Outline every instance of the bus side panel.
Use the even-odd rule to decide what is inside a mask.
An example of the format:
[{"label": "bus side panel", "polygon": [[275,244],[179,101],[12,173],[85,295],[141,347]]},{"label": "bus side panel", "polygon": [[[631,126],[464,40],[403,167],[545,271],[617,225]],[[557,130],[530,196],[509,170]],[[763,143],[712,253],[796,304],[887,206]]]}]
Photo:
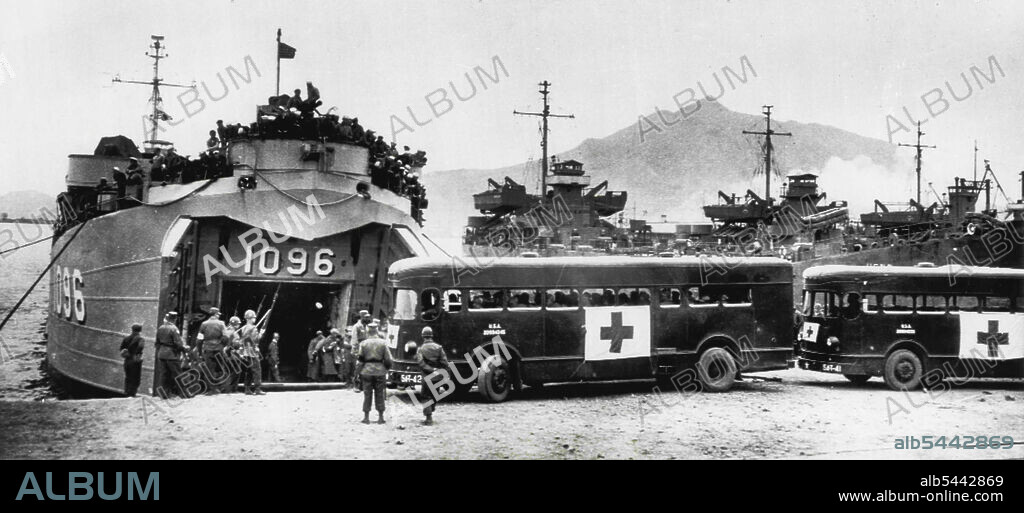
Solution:
[{"label": "bus side panel", "polygon": [[[490,352],[497,338],[517,351],[522,357],[538,356],[543,354],[544,349],[542,327],[535,322],[527,322],[529,317],[520,312],[510,312],[498,310],[470,311],[447,315],[445,330],[452,337],[457,339],[458,359],[463,359],[466,353],[472,354],[474,349],[482,346]],[[517,352],[509,351],[514,358]]]},{"label": "bus side panel", "polygon": [[793,295],[792,286],[788,284],[753,286],[752,297],[758,329],[750,340],[752,346],[757,349],[774,349],[793,346],[794,329],[793,316]]},{"label": "bus side panel", "polygon": [[691,320],[691,309],[684,305],[676,305],[668,307],[651,306],[651,327],[652,345],[654,349],[681,351],[692,350],[688,343],[688,326]]},{"label": "bus side panel", "polygon": [[543,352],[535,354],[536,358],[526,359],[520,366],[523,383],[533,384],[562,381],[573,381],[582,379],[579,373],[584,354],[582,334],[583,316],[582,309],[534,312],[527,318],[528,322],[540,325],[543,333]]},{"label": "bus side panel", "polygon": [[[583,309],[575,309],[571,310],[545,310],[543,315],[544,347],[544,355],[550,357],[578,357],[582,359],[584,355],[584,333],[585,315]],[[541,315],[535,315],[530,317],[530,322],[541,323]]]},{"label": "bus side panel", "polygon": [[754,313],[753,307],[747,306],[696,306],[688,307],[690,318],[685,344],[681,349],[688,351],[696,351],[699,343],[710,336],[717,335],[723,335],[736,342],[740,342],[741,337],[748,337],[752,346],[755,335]]}]

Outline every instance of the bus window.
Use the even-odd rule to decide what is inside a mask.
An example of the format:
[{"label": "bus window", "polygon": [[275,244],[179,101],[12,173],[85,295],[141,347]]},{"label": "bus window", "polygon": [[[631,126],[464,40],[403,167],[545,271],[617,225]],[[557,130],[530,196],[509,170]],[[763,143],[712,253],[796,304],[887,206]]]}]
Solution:
[{"label": "bus window", "polygon": [[887,313],[903,314],[904,313],[912,313],[914,306],[914,300],[913,296],[905,295],[885,295],[883,298],[883,310]]},{"label": "bus window", "polygon": [[950,306],[950,311],[978,311],[979,301],[977,297],[973,296],[955,296],[950,299],[954,300]]},{"label": "bus window", "polygon": [[869,313],[879,313],[879,302],[877,294],[865,294],[865,311]]},{"label": "bus window", "polygon": [[918,297],[919,305],[917,309],[918,313],[931,314],[942,313],[946,313],[946,298],[942,296],[927,295]]},{"label": "bus window", "polygon": [[643,288],[623,288],[618,291],[616,303],[618,305],[632,306],[649,305],[650,303],[650,293],[649,289]]},{"label": "bus window", "polygon": [[605,306],[603,298],[604,293],[604,289],[584,289],[580,291],[581,296],[580,299],[581,306],[587,307],[590,306]]},{"label": "bus window", "polygon": [[467,292],[470,301],[469,310],[494,310],[503,308],[503,302],[504,294],[501,289],[474,289]]},{"label": "bus window", "polygon": [[686,289],[687,295],[687,300],[690,305],[698,307],[709,306],[713,306],[717,305],[717,299],[713,299],[711,295],[705,290],[705,287],[690,287]]},{"label": "bus window", "polygon": [[415,320],[415,314],[417,306],[417,294],[414,290],[408,289],[397,289],[395,292],[395,306],[393,318],[397,320]]},{"label": "bus window", "polygon": [[663,287],[659,289],[659,305],[663,308],[672,308],[679,307],[681,303],[681,292],[679,288]]},{"label": "bus window", "polygon": [[461,299],[462,295],[460,290],[451,289],[444,292],[444,308],[446,312],[452,313],[461,311],[462,307]]},{"label": "bus window", "polygon": [[693,296],[696,300],[697,305],[707,304],[741,305],[751,305],[751,287],[742,285],[707,285],[700,287],[690,287],[690,291],[697,289]]},{"label": "bus window", "polygon": [[983,311],[990,312],[1010,312],[1010,299],[1006,297],[984,297]]},{"label": "bus window", "polygon": [[433,321],[439,316],[440,312],[441,295],[439,290],[435,289],[425,289],[421,294],[422,309],[421,318],[425,321]]},{"label": "bus window", "polygon": [[513,289],[509,291],[509,299],[508,308],[518,310],[540,309],[541,305],[541,291],[534,289]]},{"label": "bus window", "polygon": [[748,305],[752,304],[751,288],[747,286],[730,286],[724,288],[723,292],[720,296],[719,299],[726,304],[735,305]]},{"label": "bus window", "polygon": [[546,299],[545,304],[548,309],[557,310],[571,310],[577,308],[579,304],[578,293],[570,289],[547,289],[545,292]]}]

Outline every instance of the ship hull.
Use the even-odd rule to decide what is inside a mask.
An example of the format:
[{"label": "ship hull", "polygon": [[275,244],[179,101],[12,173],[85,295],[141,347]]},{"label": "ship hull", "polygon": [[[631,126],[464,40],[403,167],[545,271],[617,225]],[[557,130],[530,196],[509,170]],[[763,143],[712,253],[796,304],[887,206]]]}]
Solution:
[{"label": "ship hull", "polygon": [[[118,347],[134,323],[142,323],[145,349],[140,393],[152,393],[155,331],[167,311],[180,311],[186,343],[194,343],[195,330],[209,308],[216,305],[228,316],[249,309],[268,310],[276,290],[286,300],[320,297],[321,313],[303,318],[270,317],[268,330],[288,332],[290,340],[282,341],[282,356],[296,360],[306,353],[307,333],[333,326],[344,328],[351,320],[351,310],[383,304],[381,279],[391,261],[425,252],[419,241],[418,226],[410,214],[408,200],[383,189],[371,188],[372,199],[355,191],[367,178],[312,170],[290,170],[264,174],[257,190],[240,191],[233,178],[151,188],[150,201],[163,206],[139,206],[98,217],[71,227],[55,239],[51,256],[55,261],[50,276],[51,302],[47,324],[47,360],[51,369],[68,380],[111,392],[122,392],[124,373]],[[283,301],[277,312],[288,311]],[[263,296],[259,304],[252,296]]]}]

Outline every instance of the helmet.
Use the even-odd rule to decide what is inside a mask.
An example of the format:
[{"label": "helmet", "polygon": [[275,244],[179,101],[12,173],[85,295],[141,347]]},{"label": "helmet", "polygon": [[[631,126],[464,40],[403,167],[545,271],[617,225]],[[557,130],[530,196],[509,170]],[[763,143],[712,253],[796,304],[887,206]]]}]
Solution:
[{"label": "helmet", "polygon": [[229,320],[229,324],[241,324],[241,320],[236,316],[232,316]]},{"label": "helmet", "polygon": [[246,310],[244,314],[244,318],[248,319],[251,318],[256,318],[256,314],[255,311],[251,310]]},{"label": "helmet", "polygon": [[427,337],[433,337],[433,331],[431,327],[424,327],[421,331],[421,336],[426,338]]}]

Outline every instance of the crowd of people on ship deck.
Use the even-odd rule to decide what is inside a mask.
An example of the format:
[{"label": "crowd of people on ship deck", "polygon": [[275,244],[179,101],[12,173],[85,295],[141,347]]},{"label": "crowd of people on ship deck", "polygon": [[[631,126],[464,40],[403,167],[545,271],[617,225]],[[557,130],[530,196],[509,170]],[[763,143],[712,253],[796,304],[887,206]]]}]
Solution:
[{"label": "crowd of people on ship deck", "polygon": [[[307,81],[307,99],[302,99],[302,90],[296,89],[293,94],[270,97],[267,105],[258,107],[258,120],[250,125],[226,124],[220,119],[206,141],[206,149],[195,158],[178,154],[174,148],[157,149],[150,158],[149,183],[153,185],[184,183],[232,176],[233,170],[227,158],[228,141],[240,138],[298,138],[359,145],[368,149],[368,173],[372,184],[411,200],[411,214],[418,223],[424,224],[423,210],[427,207],[426,190],[420,180],[420,169],[427,163],[426,152],[421,150],[413,152],[407,145],[400,152],[395,142],[385,142],[384,137],[364,128],[356,117],[340,117],[334,113],[321,114],[316,109],[322,105],[318,89]],[[136,158],[131,158],[130,168],[123,172],[117,167],[111,169],[114,185],[110,185],[110,179],[104,178],[95,186],[94,194],[78,202],[81,208],[73,207],[87,217],[140,204],[143,200],[144,172]]]}]

